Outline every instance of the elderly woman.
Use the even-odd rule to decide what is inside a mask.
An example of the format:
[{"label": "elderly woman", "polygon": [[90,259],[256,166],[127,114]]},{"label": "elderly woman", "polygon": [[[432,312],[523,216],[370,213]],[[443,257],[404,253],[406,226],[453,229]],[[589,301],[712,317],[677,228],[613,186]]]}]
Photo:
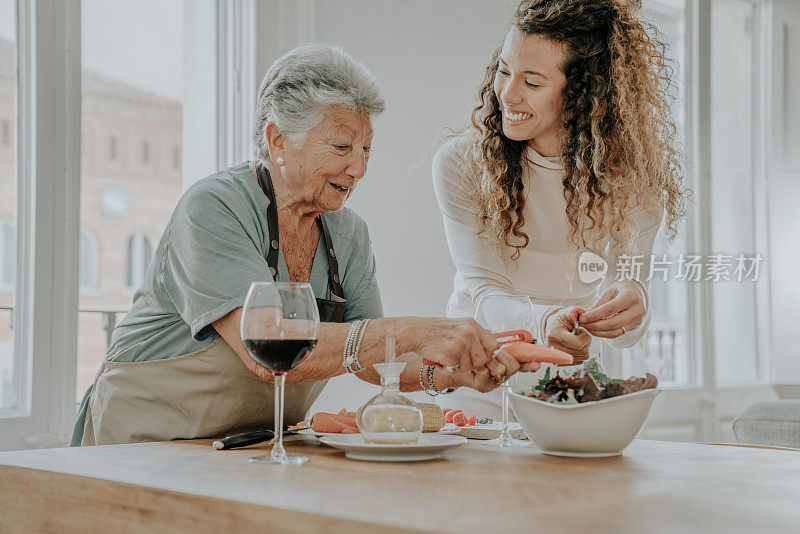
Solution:
[{"label": "elderly woman", "polygon": [[[294,49],[275,62],[263,79],[259,93],[253,140],[256,160],[229,168],[192,185],[181,198],[162,236],[142,287],[135,294],[131,310],[116,329],[106,357],[82,403],[71,445],[104,444],[217,436],[271,425],[273,390],[271,374],[250,359],[239,336],[241,310],[250,282],[268,280],[311,282],[323,322],[313,357],[287,375],[285,417],[287,425],[301,421],[329,378],[351,371],[365,381],[380,383],[371,365],[383,360],[386,330],[392,327],[401,358],[409,362],[400,382],[404,391],[424,388],[436,392],[465,385],[486,392],[520,366],[503,352],[492,358],[497,345],[491,334],[471,320],[405,318],[384,319],[369,236],[365,222],[343,204],[366,172],[372,141],[371,119],[386,107],[374,78],[365,67],[338,48],[315,44]],[[358,333],[363,336],[355,362],[343,362],[344,341]],[[422,358],[460,369],[451,373],[440,368],[422,369]]]}]

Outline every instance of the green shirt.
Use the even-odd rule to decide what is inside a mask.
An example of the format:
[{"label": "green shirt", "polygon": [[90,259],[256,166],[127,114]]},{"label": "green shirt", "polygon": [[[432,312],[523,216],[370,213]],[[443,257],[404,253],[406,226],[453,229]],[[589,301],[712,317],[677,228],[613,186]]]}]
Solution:
[{"label": "green shirt", "polygon": [[[268,199],[261,189],[247,162],[199,181],[191,186],[180,199],[159,242],[141,287],[134,293],[131,310],[115,329],[105,360],[129,362],[156,360],[178,356],[201,350],[220,336],[211,324],[242,305],[251,282],[271,280],[266,258],[270,241],[267,219]],[[373,253],[366,224],[352,209],[345,208],[324,215],[339,265],[340,280],[347,303],[344,320],[350,322],[357,319],[381,317],[383,313]],[[328,276],[328,255],[323,239],[319,240],[309,281],[317,297],[331,298]],[[73,445],[80,445],[90,388],[81,406],[72,441]],[[280,249],[277,280],[290,280],[283,254]]]}]

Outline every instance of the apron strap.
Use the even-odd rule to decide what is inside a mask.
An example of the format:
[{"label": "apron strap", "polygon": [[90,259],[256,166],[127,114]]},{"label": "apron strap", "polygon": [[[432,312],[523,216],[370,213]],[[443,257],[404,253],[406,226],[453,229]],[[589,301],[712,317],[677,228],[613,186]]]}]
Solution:
[{"label": "apron strap", "polygon": [[325,243],[328,256],[329,268],[328,272],[329,276],[329,282],[332,294],[344,300],[344,296],[338,272],[338,262],[336,258],[329,230],[324,217],[321,213],[317,218],[321,227],[323,236]]},{"label": "apron strap", "polygon": [[[266,259],[273,279],[277,276],[279,249],[279,236],[277,207],[270,174],[266,166],[257,161],[253,169],[262,190],[269,200],[269,205],[267,209],[268,221],[268,229],[270,237],[270,242]],[[321,214],[317,219],[327,251],[329,268],[328,267],[329,282],[331,293],[340,299],[344,299],[344,296],[338,269],[338,262],[336,258],[328,226]]]}]

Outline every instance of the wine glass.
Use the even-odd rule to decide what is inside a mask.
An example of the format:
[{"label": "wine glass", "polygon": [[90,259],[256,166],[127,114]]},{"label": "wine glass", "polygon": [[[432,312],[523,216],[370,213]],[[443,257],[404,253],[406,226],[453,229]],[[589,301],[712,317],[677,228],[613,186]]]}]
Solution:
[{"label": "wine glass", "polygon": [[[510,295],[506,296],[490,295],[480,299],[476,307],[475,320],[484,327],[495,333],[516,330],[531,330],[536,323],[534,307],[529,297],[522,295]],[[501,387],[501,395],[502,431],[498,438],[484,442],[483,445],[498,447],[531,446],[530,441],[514,439],[510,434],[508,420],[509,401],[508,396],[512,386],[516,384],[516,375],[505,380]]]},{"label": "wine glass", "polygon": [[313,291],[309,283],[275,282],[252,282],[242,310],[241,321],[241,337],[250,357],[273,374],[275,395],[274,414],[275,442],[270,455],[250,458],[249,462],[260,462],[285,465],[301,465],[309,460],[305,457],[287,455],[282,442],[284,389],[285,376],[288,371],[295,368],[311,354],[318,340],[319,328],[319,314]]}]

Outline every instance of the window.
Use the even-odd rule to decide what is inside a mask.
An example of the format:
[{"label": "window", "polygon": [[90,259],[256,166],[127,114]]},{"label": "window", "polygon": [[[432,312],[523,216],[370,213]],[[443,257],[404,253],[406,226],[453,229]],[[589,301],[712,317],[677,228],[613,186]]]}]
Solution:
[{"label": "window", "polygon": [[15,16],[14,0],[0,0],[0,118],[0,142],[5,149],[0,152],[0,221],[0,273],[0,410],[19,408],[21,361],[15,350],[14,333],[12,329],[13,313],[15,297],[16,231],[15,225],[17,192],[15,176],[14,155],[10,147],[14,145],[15,103],[15,81],[16,29],[14,25]]},{"label": "window", "polygon": [[[756,250],[756,214],[754,204],[759,135],[758,110],[758,76],[757,5],[749,0],[713,0],[711,6],[712,21],[711,36],[711,136],[710,187],[713,191],[711,202],[710,236],[714,250],[736,264],[736,256],[754,257]],[[754,311],[757,307],[755,283],[738,281],[732,277],[713,283],[714,325],[714,343],[717,383],[721,385],[752,383],[760,378]]]},{"label": "window", "polygon": [[109,157],[112,161],[116,161],[118,157],[118,140],[116,136],[111,136],[109,140]]},{"label": "window", "polygon": [[[635,349],[622,351],[621,376],[640,375],[646,371],[654,373],[662,383],[678,386],[689,386],[697,383],[696,363],[690,348],[690,289],[689,284],[676,278],[675,262],[679,257],[687,252],[688,228],[684,220],[674,241],[669,241],[666,228],[662,227],[655,241],[653,250],[654,260],[670,264],[666,273],[654,273],[649,286],[651,313],[651,323],[647,334]],[[685,144],[686,135],[685,112],[685,79],[683,69],[687,62],[686,49],[685,0],[652,0],[645,3],[644,17],[656,27],[668,47],[667,56],[673,60],[672,84],[669,90],[675,99],[672,104],[673,114],[682,144]]]},{"label": "window", "polygon": [[79,251],[79,287],[82,289],[92,289],[98,287],[97,278],[98,252],[96,243],[93,237],[85,230],[81,230],[80,234]]},{"label": "window", "polygon": [[[216,120],[220,106],[217,97],[217,57],[230,57],[229,50],[246,49],[243,34],[229,29],[232,23],[217,28],[218,5],[214,0],[151,2],[149,6],[118,0],[73,0],[46,3],[46,9],[36,9],[37,3],[21,0],[0,0],[0,223],[0,292],[0,450],[15,450],[37,444],[62,447],[74,422],[74,404],[83,394],[99,366],[115,323],[130,307],[130,294],[124,289],[126,241],[136,228],[162,229],[183,188],[181,173],[172,171],[169,159],[172,147],[183,145],[192,164],[189,182],[210,174],[217,167]],[[128,132],[141,132],[143,122],[146,126],[141,138],[149,141],[147,174],[141,170],[139,146],[129,143]],[[237,3],[228,9],[232,21],[253,20],[253,6],[246,9]],[[256,63],[235,60],[222,72],[251,72]],[[182,83],[199,88],[188,102],[183,99]],[[251,121],[237,119],[231,122],[237,131],[247,132]],[[53,128],[36,128],[36,117],[46,116]],[[167,156],[160,174],[152,163],[161,153]],[[102,193],[116,186],[125,196],[111,192],[104,203]],[[201,133],[182,141],[183,128]],[[223,149],[233,142],[222,140]],[[136,169],[124,168],[130,161]]]},{"label": "window", "polygon": [[[216,1],[194,1],[148,2],[152,9],[124,0],[81,0],[82,129],[81,190],[80,218],[82,227],[95,229],[101,253],[96,255],[95,291],[82,291],[79,300],[76,400],[80,400],[105,356],[110,335],[131,305],[133,291],[142,281],[158,240],[184,188],[180,154],[183,144],[191,146],[192,162],[206,161],[209,154],[216,154],[215,137],[216,125],[216,40],[207,37],[216,35]],[[208,168],[196,169],[187,180],[196,180],[213,172],[214,163]],[[187,128],[200,133],[184,144],[183,135]],[[108,167],[91,163],[113,160],[113,172],[108,172]],[[184,86],[197,87],[185,96]],[[200,96],[210,94],[210,100]]]},{"label": "window", "polygon": [[127,243],[126,282],[126,287],[131,288],[137,288],[141,285],[153,254],[153,248],[152,241],[142,233],[138,233],[130,237]]},{"label": "window", "polygon": [[6,223],[0,223],[0,259],[0,285],[9,287],[14,285],[14,276],[16,256],[15,249],[15,245],[16,235],[14,227],[10,224]]}]

